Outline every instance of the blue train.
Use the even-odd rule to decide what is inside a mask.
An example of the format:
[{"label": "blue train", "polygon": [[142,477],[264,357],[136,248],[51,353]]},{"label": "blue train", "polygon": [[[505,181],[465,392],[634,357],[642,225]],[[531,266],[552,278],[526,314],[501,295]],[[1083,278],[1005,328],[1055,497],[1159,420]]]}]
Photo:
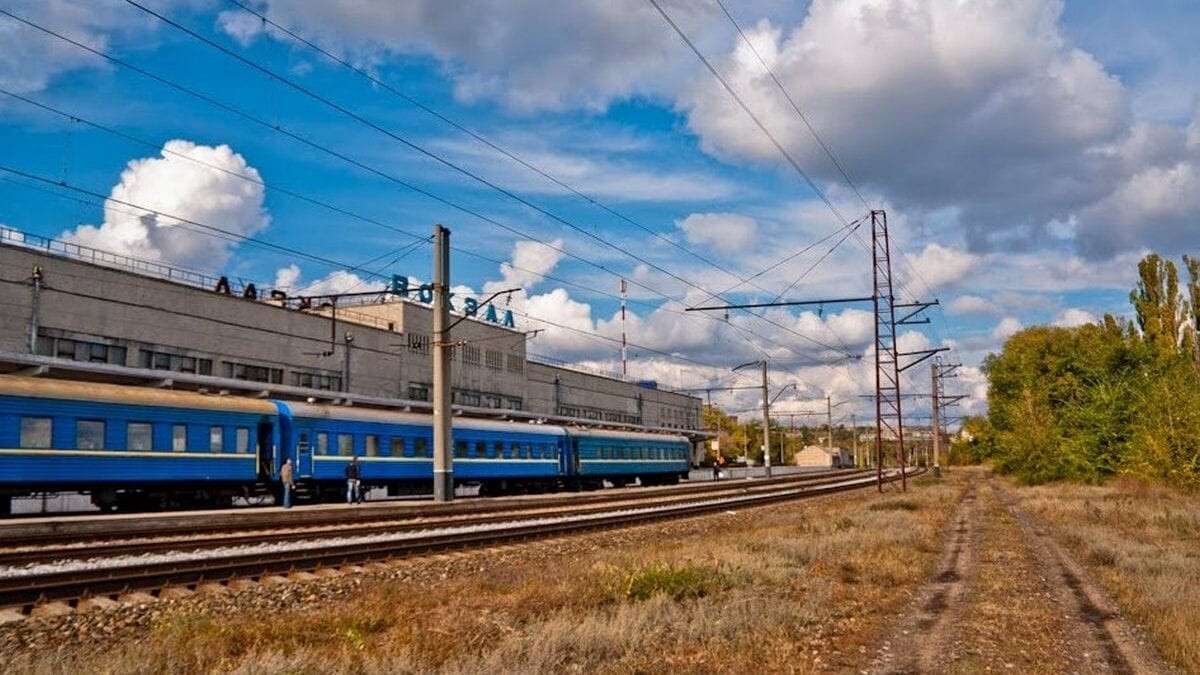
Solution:
[{"label": "blue train", "polygon": [[[343,494],[346,462],[358,457],[365,487],[387,487],[390,494],[428,491],[432,481],[432,416],[381,410],[15,376],[0,376],[0,513],[10,504],[12,496],[55,491],[84,491],[101,510],[137,510],[230,505],[236,497],[261,498],[277,495],[279,470],[286,457],[293,461],[299,499],[332,500]],[[606,481],[615,485],[675,483],[690,469],[690,445],[685,437],[656,434],[568,428],[554,425],[454,418],[454,471],[457,484],[479,485],[482,494],[598,488]]]}]

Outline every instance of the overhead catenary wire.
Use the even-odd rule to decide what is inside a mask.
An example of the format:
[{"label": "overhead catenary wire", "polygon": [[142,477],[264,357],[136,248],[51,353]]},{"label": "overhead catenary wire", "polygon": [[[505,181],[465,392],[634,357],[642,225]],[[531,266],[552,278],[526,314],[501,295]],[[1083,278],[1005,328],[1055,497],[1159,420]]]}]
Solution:
[{"label": "overhead catenary wire", "polygon": [[770,290],[752,283],[752,278],[747,278],[725,267],[713,263],[710,257],[701,254],[678,242],[659,231],[645,225],[597,198],[584,192],[541,167],[398,88],[379,76],[339,56],[293,30],[286,27],[240,0],[225,0],[230,4],[257,18],[264,24],[280,32],[290,40],[303,45],[335,63],[362,77],[372,84],[392,94],[490,149],[609,214],[649,234],[706,265],[736,279],[742,284],[749,284],[766,293]]},{"label": "overhead catenary wire", "polygon": [[[863,195],[850,175],[831,147],[823,138],[783,83],[770,67],[723,2],[723,0],[714,0],[758,62],[787,101],[790,106],[839,172],[846,183],[867,209],[874,208]],[[924,286],[927,295],[933,295],[932,288],[902,249],[896,248],[902,262]],[[945,320],[940,305],[936,312],[945,329]]]},{"label": "overhead catenary wire", "polygon": [[[331,156],[461,212],[506,230],[522,238],[539,243],[568,257],[618,278],[627,277],[591,259],[572,253],[489,216],[399,178],[394,175],[350,157],[346,154],[315,142],[278,124],[269,122],[213,97],[197,91],[104,52],[0,8],[0,13],[21,23],[180,92],[246,120],[274,131],[308,147]],[[802,334],[773,320],[765,319],[768,323],[830,351],[838,352],[836,347]],[[629,279],[630,283],[667,300],[682,301],[634,279]],[[384,226],[412,237],[417,235],[384,225]],[[784,349],[800,354],[790,347],[782,345]],[[214,45],[220,49],[225,49],[219,45]]]},{"label": "overhead catenary wire", "polygon": [[[343,269],[350,267],[343,262],[308,253],[248,235],[244,235],[135,203],[109,197],[116,203],[164,218],[197,227],[207,231],[217,232],[245,242],[276,250],[324,264],[336,269]],[[26,179],[58,186],[64,189],[102,198],[102,194],[58,180],[0,165],[0,170]],[[599,339],[612,341],[618,339],[556,322],[524,312],[513,310],[528,319]],[[636,348],[672,359],[712,369],[723,369],[723,366],[708,364],[692,358],[643,345],[629,343]]]}]

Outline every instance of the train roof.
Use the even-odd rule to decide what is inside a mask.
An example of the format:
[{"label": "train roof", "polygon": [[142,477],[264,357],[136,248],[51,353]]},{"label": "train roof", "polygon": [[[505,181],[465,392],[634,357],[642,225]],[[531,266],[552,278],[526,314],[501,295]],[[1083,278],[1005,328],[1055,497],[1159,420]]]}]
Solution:
[{"label": "train roof", "polygon": [[[286,401],[293,417],[301,418],[331,419],[396,424],[430,425],[431,416],[427,414],[382,410],[347,406],[312,404]],[[564,428],[554,425],[538,424],[523,422],[479,419],[455,416],[452,421],[453,428],[460,429],[524,433],[555,436],[565,436]]]},{"label": "train roof", "polygon": [[667,441],[690,443],[685,436],[642,432],[606,430],[602,429],[579,429],[572,427],[567,429],[567,433],[572,436],[592,438],[606,438],[618,440],[632,440]]},{"label": "train roof", "polygon": [[0,375],[0,396],[11,396],[131,405],[197,409],[268,415],[277,415],[277,408],[268,400],[231,396],[225,396],[173,390],[44,378]]}]

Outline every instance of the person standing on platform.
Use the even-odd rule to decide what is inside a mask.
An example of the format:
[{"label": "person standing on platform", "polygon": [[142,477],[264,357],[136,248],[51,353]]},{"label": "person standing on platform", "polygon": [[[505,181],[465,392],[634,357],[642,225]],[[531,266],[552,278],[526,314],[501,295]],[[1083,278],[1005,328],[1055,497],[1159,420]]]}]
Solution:
[{"label": "person standing on platform", "polygon": [[285,509],[290,509],[292,505],[292,494],[294,487],[294,473],[290,458],[287,458],[281,467],[279,475],[283,490],[283,505]]},{"label": "person standing on platform", "polygon": [[345,473],[347,481],[347,503],[361,503],[361,468],[358,462],[357,457],[353,457],[347,467]]}]

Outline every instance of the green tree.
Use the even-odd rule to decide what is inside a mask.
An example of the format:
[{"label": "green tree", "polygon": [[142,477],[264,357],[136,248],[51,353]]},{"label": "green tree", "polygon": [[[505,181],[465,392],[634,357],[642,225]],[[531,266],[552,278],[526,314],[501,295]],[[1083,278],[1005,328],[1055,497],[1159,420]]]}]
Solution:
[{"label": "green tree", "polygon": [[1184,321],[1186,308],[1179,291],[1177,270],[1173,262],[1153,253],[1143,258],[1138,265],[1139,282],[1137,286],[1129,295],[1143,339],[1160,353],[1175,352],[1179,346],[1179,330]]},{"label": "green tree", "polygon": [[1196,367],[1200,369],[1200,258],[1192,256],[1184,255],[1183,260],[1185,268],[1188,273],[1187,296],[1187,307],[1185,313],[1185,320],[1186,326],[1183,347],[1184,354],[1190,355]]}]

